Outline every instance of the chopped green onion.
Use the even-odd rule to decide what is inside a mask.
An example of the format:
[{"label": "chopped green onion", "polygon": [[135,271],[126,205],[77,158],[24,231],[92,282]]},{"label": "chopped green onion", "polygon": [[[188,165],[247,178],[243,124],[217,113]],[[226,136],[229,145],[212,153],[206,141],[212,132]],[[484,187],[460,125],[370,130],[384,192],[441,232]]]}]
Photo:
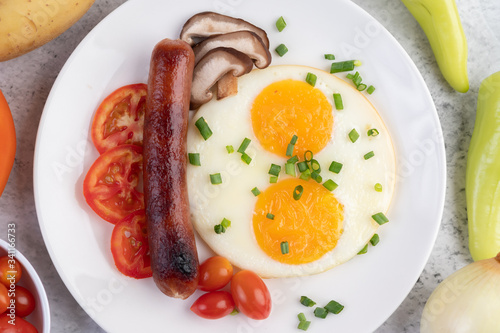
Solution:
[{"label": "chopped green onion", "polygon": [[275,215],[271,214],[272,213],[267,213],[266,218],[271,219],[269,220],[274,220]]},{"label": "chopped green onion", "polygon": [[192,165],[197,166],[201,166],[200,158],[200,154],[198,153],[188,153],[189,163]]},{"label": "chopped green onion", "polygon": [[309,298],[305,296],[301,296],[300,301],[301,304],[307,307],[312,307],[317,304],[315,302]]},{"label": "chopped green onion", "polygon": [[285,165],[285,173],[293,177],[297,177],[296,176],[295,164],[293,163],[287,162]]},{"label": "chopped green onion", "polygon": [[367,131],[367,133],[368,136],[375,136],[379,135],[379,131],[377,129],[373,128]]},{"label": "chopped green onion", "polygon": [[306,318],[304,313],[299,313],[298,316],[299,321],[306,321]]},{"label": "chopped green onion", "polygon": [[282,57],[288,52],[288,48],[283,44],[280,44],[275,50],[277,54],[281,57]]},{"label": "chopped green onion", "polygon": [[323,185],[327,190],[331,191],[335,190],[338,186],[333,180],[329,179],[323,183]]},{"label": "chopped green onion", "polygon": [[331,313],[338,314],[344,309],[344,306],[337,302],[333,300],[332,300],[324,307],[327,311]]},{"label": "chopped green onion", "polygon": [[297,135],[293,135],[292,140],[291,138],[290,144],[295,145],[298,139],[298,136]]},{"label": "chopped green onion", "polygon": [[228,145],[227,147],[226,145],[226,149],[228,153],[229,154],[230,154],[234,152],[234,149],[232,145]]},{"label": "chopped green onion", "polygon": [[369,152],[364,155],[364,159],[367,160],[375,156],[374,152],[372,151]]},{"label": "chopped green onion", "polygon": [[261,192],[259,191],[257,187],[255,187],[250,191],[255,195],[253,196],[258,196]]},{"label": "chopped green onion", "polygon": [[237,315],[239,312],[235,307],[232,312],[229,314],[232,316]]},{"label": "chopped green onion", "polygon": [[359,136],[358,132],[354,129],[352,129],[349,133],[348,135],[350,140],[351,140],[352,143],[355,143],[359,137]]},{"label": "chopped green onion", "polygon": [[288,241],[284,241],[286,242],[281,242],[281,244],[280,245],[282,254],[288,254],[289,252],[289,245]]},{"label": "chopped green onion", "polygon": [[298,168],[301,173],[309,169],[309,167],[307,163],[308,162],[303,161],[298,163],[297,162],[297,166]]},{"label": "chopped green onion", "polygon": [[297,185],[299,186],[296,186],[293,192],[293,197],[295,200],[299,200],[301,197],[303,193],[303,189],[304,190],[302,185]]},{"label": "chopped green onion", "polygon": [[354,74],[349,73],[346,75],[346,79],[347,78],[352,80],[354,76],[352,75]]},{"label": "chopped green onion", "polygon": [[366,244],[363,248],[363,249],[358,252],[358,255],[366,254],[368,250],[368,244]]},{"label": "chopped green onion", "polygon": [[370,94],[371,94],[375,91],[375,87],[372,85],[370,85],[367,89],[367,93]]},{"label": "chopped green onion", "polygon": [[195,125],[198,129],[205,141],[213,134],[207,123],[203,117],[200,117],[195,123]]},{"label": "chopped green onion", "polygon": [[331,166],[330,164],[329,171],[330,171],[334,173],[339,174],[343,166],[343,164],[335,161],[332,161]]},{"label": "chopped green onion", "polygon": [[[313,158],[313,152],[311,150],[307,150],[304,154],[304,159],[306,162],[310,162]],[[309,154],[309,158],[308,156]]]},{"label": "chopped green onion", "polygon": [[382,192],[383,189],[381,184],[380,183],[376,183],[374,186],[375,191],[380,192]]},{"label": "chopped green onion", "polygon": [[221,223],[221,225],[225,228],[227,228],[231,226],[231,221],[225,218],[224,217]]},{"label": "chopped green onion", "polygon": [[359,86],[360,83],[361,85],[362,79],[362,78],[359,73],[360,72],[356,72],[353,77],[352,79],[353,83],[357,86]]},{"label": "chopped green onion", "polygon": [[302,330],[307,331],[307,330],[309,327],[311,323],[312,322],[308,321],[304,320],[305,321],[300,321],[298,325],[298,329]]},{"label": "chopped green onion", "polygon": [[281,170],[281,166],[275,164],[271,164],[271,166],[268,173],[269,174],[273,176],[279,176],[279,174]]},{"label": "chopped green onion", "polygon": [[271,176],[270,179],[270,183],[277,183],[278,179],[278,176]]},{"label": "chopped green onion", "polygon": [[288,144],[286,152],[286,156],[290,157],[291,155],[292,157],[293,151],[295,146],[294,145],[290,143],[291,144]]},{"label": "chopped green onion", "polygon": [[360,91],[364,91],[367,87],[367,85],[362,83],[361,82],[358,86],[357,84],[357,90]]},{"label": "chopped green onion", "polygon": [[314,315],[319,318],[323,318],[323,319],[327,317],[328,311],[324,308],[320,307],[316,307],[314,311]]},{"label": "chopped green onion", "polygon": [[379,243],[380,239],[378,234],[374,234],[370,240],[370,242],[372,246],[376,246]]},{"label": "chopped green onion", "polygon": [[314,171],[312,172],[311,173],[311,178],[317,182],[317,183],[321,183],[322,181],[322,177],[318,172]]},{"label": "chopped green onion", "polygon": [[334,54],[324,54],[324,58],[328,60],[335,60],[335,58]]},{"label": "chopped green onion", "polygon": [[251,141],[250,139],[246,138],[242,141],[242,142],[237,151],[238,152],[243,154],[249,145]]},{"label": "chopped green onion", "polygon": [[312,171],[314,171],[320,173],[321,171],[321,167],[319,163],[316,159],[312,159],[311,162],[311,167]]},{"label": "chopped green onion", "polygon": [[341,95],[342,94],[336,93],[333,94],[334,102],[336,110],[343,110],[343,103]]},{"label": "chopped green onion", "polygon": [[242,161],[244,161],[248,166],[251,163],[252,159],[250,156],[245,153],[242,153],[241,157]]},{"label": "chopped green onion", "polygon": [[352,71],[353,70],[355,65],[354,60],[349,60],[351,61],[334,62],[331,66],[330,73],[337,73],[341,72]]},{"label": "chopped green onion", "polygon": [[222,182],[221,174],[219,173],[215,174],[210,174],[210,179],[211,183],[215,185],[223,183]]},{"label": "chopped green onion", "polygon": [[287,163],[295,163],[299,161],[298,157],[296,156],[298,155],[294,155],[294,156],[287,160]]},{"label": "chopped green onion", "polygon": [[279,32],[280,32],[286,27],[286,23],[282,15],[276,22],[276,26]]},{"label": "chopped green onion", "polygon": [[214,229],[215,233],[219,234],[224,233],[225,233],[226,229],[227,228],[225,228],[220,224],[218,224],[214,226]]},{"label": "chopped green onion", "polygon": [[354,60],[354,64],[357,68],[358,67],[362,65],[362,62],[359,60]]},{"label": "chopped green onion", "polygon": [[310,179],[312,174],[310,169],[308,169],[301,173],[301,174],[299,178],[307,181],[308,180]]},{"label": "chopped green onion", "polygon": [[379,212],[381,213],[379,213],[372,215],[372,218],[380,225],[384,224],[390,221],[388,219],[383,213]]},{"label": "chopped green onion", "polygon": [[310,84],[310,85],[314,87],[316,83],[317,79],[317,76],[315,74],[308,72],[306,78],[306,82]]}]

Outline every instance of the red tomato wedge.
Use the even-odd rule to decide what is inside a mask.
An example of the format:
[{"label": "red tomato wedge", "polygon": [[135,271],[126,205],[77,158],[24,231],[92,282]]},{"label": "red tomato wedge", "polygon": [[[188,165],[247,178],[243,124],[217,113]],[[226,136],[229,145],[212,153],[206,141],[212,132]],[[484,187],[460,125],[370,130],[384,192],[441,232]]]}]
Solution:
[{"label": "red tomato wedge", "polygon": [[152,273],[150,261],[148,237],[146,219],[144,210],[138,210],[117,223],[113,230],[111,238],[111,249],[115,264],[119,271],[125,275],[131,277],[138,279],[151,277]]},{"label": "red tomato wedge", "polygon": [[142,151],[142,147],[134,145],[122,145],[111,149],[99,156],[89,170],[85,178],[83,186],[83,192],[86,200],[89,205],[100,217],[109,222],[114,224],[123,219],[133,212],[140,209],[144,209],[144,194],[140,191],[142,184],[142,168],[143,162]]},{"label": "red tomato wedge", "polygon": [[120,145],[131,144],[142,146],[143,138],[143,129],[147,90],[147,84],[132,84],[120,88],[115,91],[105,98],[98,108],[95,114],[91,130],[91,134],[93,142],[100,154],[110,149]]}]

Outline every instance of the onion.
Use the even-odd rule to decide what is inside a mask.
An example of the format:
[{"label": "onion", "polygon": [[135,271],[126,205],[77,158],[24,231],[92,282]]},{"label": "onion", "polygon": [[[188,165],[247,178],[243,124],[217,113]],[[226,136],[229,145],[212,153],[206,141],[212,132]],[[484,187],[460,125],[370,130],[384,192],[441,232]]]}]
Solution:
[{"label": "onion", "polygon": [[420,332],[425,333],[436,332],[442,333],[489,332],[500,332],[500,253],[494,258],[482,260],[469,264],[446,278],[434,291],[429,298],[423,310]]}]

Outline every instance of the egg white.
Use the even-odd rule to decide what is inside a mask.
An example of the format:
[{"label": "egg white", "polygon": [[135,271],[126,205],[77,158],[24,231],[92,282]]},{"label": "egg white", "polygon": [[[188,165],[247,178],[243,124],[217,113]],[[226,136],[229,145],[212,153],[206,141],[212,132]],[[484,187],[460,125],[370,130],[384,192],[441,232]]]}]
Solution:
[{"label": "egg white", "polygon": [[[323,272],[352,258],[365,246],[379,226],[371,217],[374,213],[387,212],[394,191],[395,157],[389,133],[374,107],[364,96],[349,84],[329,73],[313,68],[302,66],[283,65],[269,67],[263,70],[256,70],[238,79],[238,94],[218,101],[214,99],[200,108],[189,125],[187,143],[189,153],[200,153],[201,166],[188,166],[187,175],[192,222],[198,233],[217,254],[225,257],[238,267],[252,270],[263,277],[282,277],[307,275]],[[254,235],[252,219],[256,198],[251,191],[255,186],[262,192],[270,185],[268,172],[271,163],[283,166],[287,159],[264,150],[253,132],[250,110],[254,99],[265,87],[274,82],[287,79],[304,80],[309,71],[317,75],[316,87],[322,91],[333,106],[333,93],[341,93],[345,109],[338,111],[331,107],[334,118],[333,134],[327,146],[314,156],[321,164],[323,181],[331,178],[340,186],[332,192],[344,207],[344,230],[335,248],[314,262],[300,265],[283,264],[269,257],[258,245]],[[214,134],[205,142],[194,123],[200,117],[204,118]],[[236,151],[245,137],[253,140],[245,152],[253,159],[249,166],[244,163]],[[216,234],[213,227],[224,218],[230,219],[231,225],[224,234]],[[327,170],[333,160],[344,164],[339,175]],[[223,184],[211,185],[209,174],[221,173]],[[348,134],[354,127],[361,136],[354,144],[349,140]],[[381,133],[375,137],[368,137],[366,133],[369,128],[375,128]],[[373,188],[376,183],[382,184],[383,192],[376,192]],[[363,156],[372,150],[376,155],[365,161]],[[226,145],[233,145],[235,152],[229,155],[226,149]],[[282,167],[280,179],[287,177]],[[290,128],[290,136],[294,134]]]}]

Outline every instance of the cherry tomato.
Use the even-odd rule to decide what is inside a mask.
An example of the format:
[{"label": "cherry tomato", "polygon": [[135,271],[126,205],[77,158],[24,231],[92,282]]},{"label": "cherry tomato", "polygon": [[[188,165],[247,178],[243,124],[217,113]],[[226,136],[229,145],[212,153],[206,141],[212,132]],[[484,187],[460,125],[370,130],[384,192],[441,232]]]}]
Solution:
[{"label": "cherry tomato", "polygon": [[13,167],[16,149],[16,137],[14,124],[11,112],[3,93],[0,90],[0,141],[1,145],[0,164],[0,197],[8,180],[12,167]]},{"label": "cherry tomato", "polygon": [[[30,323],[19,316],[15,316],[15,319],[10,318],[7,314],[3,313],[5,314],[0,315],[0,332],[5,333],[38,333],[37,329]],[[15,325],[8,322],[14,319]]]},{"label": "cherry tomato", "polygon": [[147,90],[147,84],[132,84],[120,88],[115,91],[105,98],[98,108],[95,114],[91,130],[92,139],[96,148],[101,154],[110,149],[123,144],[132,144],[142,146],[143,138],[143,129]]},{"label": "cherry tomato", "polygon": [[123,219],[133,212],[140,209],[144,209],[144,195],[139,190],[142,177],[142,166],[143,162],[142,151],[142,147],[133,145],[122,145],[111,149],[99,156],[89,170],[85,178],[83,186],[83,192],[86,200],[90,207],[101,217],[105,220],[114,224]]},{"label": "cherry tomato", "polygon": [[25,317],[32,313],[34,311],[36,304],[35,298],[29,290],[21,286],[16,286],[15,291],[15,295],[13,298],[15,301],[15,310],[16,316]]},{"label": "cherry tomato", "polygon": [[5,286],[9,287],[11,283],[17,283],[22,275],[22,269],[21,265],[14,257],[4,256],[0,258],[0,282]]},{"label": "cherry tomato", "polygon": [[8,291],[7,287],[2,284],[0,284],[0,314],[6,311],[10,303],[10,297],[9,299]]},{"label": "cherry tomato", "polygon": [[231,293],[235,303],[240,312],[253,319],[261,320],[266,318],[269,316],[271,309],[271,297],[267,287],[262,279],[254,272],[247,270],[242,270],[234,275],[231,281]]},{"label": "cherry tomato", "polygon": [[111,249],[115,264],[119,271],[125,275],[136,279],[151,277],[152,273],[150,259],[148,238],[145,214],[145,210],[140,210],[131,214],[116,224],[113,230],[111,240]]},{"label": "cherry tomato", "polygon": [[198,288],[204,291],[214,291],[222,288],[228,284],[232,277],[233,272],[233,268],[229,261],[225,258],[220,256],[216,256],[209,258],[202,263],[199,268],[199,281]]},{"label": "cherry tomato", "polygon": [[202,318],[211,319],[218,319],[226,316],[231,313],[234,309],[235,304],[231,296],[231,294],[225,291],[215,291],[206,293],[199,297],[193,304],[190,309],[196,314]]}]

